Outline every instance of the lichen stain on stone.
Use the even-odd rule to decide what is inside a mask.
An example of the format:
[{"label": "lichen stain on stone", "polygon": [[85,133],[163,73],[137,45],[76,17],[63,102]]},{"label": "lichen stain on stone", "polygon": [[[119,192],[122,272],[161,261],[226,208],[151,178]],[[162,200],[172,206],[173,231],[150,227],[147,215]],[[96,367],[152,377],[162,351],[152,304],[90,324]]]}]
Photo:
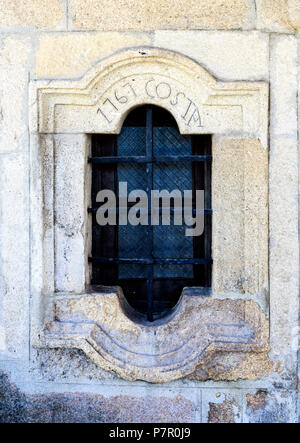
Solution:
[{"label": "lichen stain on stone", "polygon": [[267,402],[266,400],[267,394],[265,391],[262,391],[260,390],[255,393],[257,394],[248,394],[246,395],[247,401],[247,406],[251,408],[253,412],[254,411],[259,409],[263,409],[266,406]]},{"label": "lichen stain on stone", "polygon": [[189,379],[201,381],[210,379],[216,381],[236,381],[240,379],[256,380],[274,373],[279,373],[282,369],[281,363],[278,361],[273,361],[269,359],[267,352],[259,353],[249,353],[233,352],[227,353],[217,352],[212,358],[203,364],[199,365],[195,372],[189,376]]},{"label": "lichen stain on stone", "polygon": [[292,407],[293,399],[292,394],[287,392],[274,392],[259,390],[253,394],[247,393],[246,398],[247,406],[244,418],[247,423],[290,423],[293,415],[293,405]]},{"label": "lichen stain on stone", "polygon": [[232,401],[227,400],[223,400],[225,401],[221,403],[214,403],[210,402],[209,405],[208,419],[208,423],[235,423],[235,416]]}]

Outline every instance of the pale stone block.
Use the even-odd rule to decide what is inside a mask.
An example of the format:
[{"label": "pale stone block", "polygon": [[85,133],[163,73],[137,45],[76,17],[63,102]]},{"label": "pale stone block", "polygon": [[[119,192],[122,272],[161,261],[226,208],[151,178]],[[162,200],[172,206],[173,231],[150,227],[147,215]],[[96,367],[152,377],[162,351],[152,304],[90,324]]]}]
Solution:
[{"label": "pale stone block", "polygon": [[[44,268],[43,257],[43,242],[44,222],[43,218],[44,204],[44,198],[45,200],[43,185],[43,154],[45,151],[45,137],[34,134],[30,134],[30,139],[30,201],[30,235],[32,239],[31,246],[31,292],[39,294],[43,287],[43,272]],[[52,136],[48,136],[49,139]]]},{"label": "pale stone block", "polygon": [[54,195],[55,217],[55,287],[57,291],[83,292],[85,288],[86,265],[85,224],[87,219],[86,184],[87,160],[87,137],[84,135],[55,135],[55,186]]},{"label": "pale stone block", "polygon": [[289,19],[292,26],[299,32],[300,28],[300,4],[299,0],[288,0],[288,5]]},{"label": "pale stone block", "polygon": [[[297,99],[298,109],[298,129],[300,132],[300,63],[298,66],[298,84],[297,95],[298,101]],[[300,42],[298,39],[298,60],[300,60]]]},{"label": "pale stone block", "polygon": [[169,28],[170,29],[247,29],[255,24],[255,14],[254,3],[246,0],[212,0],[208,2],[205,0],[190,0],[188,3],[177,0],[170,2],[159,0],[154,0],[150,2],[137,2],[133,0],[119,0],[109,3],[98,0],[70,0],[70,14],[73,19],[73,25],[75,29],[111,30],[144,30]]},{"label": "pale stone block", "polygon": [[256,0],[257,16],[257,28],[259,29],[266,30],[272,32],[292,32],[296,29],[300,30],[300,8],[298,0]]},{"label": "pale stone block", "polygon": [[299,293],[299,251],[298,218],[299,211],[298,200],[298,177],[299,171],[298,164],[299,160],[298,151],[297,128],[297,40],[291,36],[278,36],[273,38],[271,48],[271,104],[270,145],[269,196],[270,210],[269,214],[270,228],[270,286],[271,296],[270,303],[272,355],[283,360],[287,371],[293,373],[296,363],[296,357],[299,329],[298,325]]},{"label": "pale stone block", "polygon": [[156,31],[154,38],[154,46],[170,49],[180,52],[192,58],[198,62],[219,80],[268,80],[269,76],[269,48],[268,50],[269,40],[268,36],[255,31],[246,33],[238,32],[188,31]]},{"label": "pale stone block", "polygon": [[270,306],[272,355],[277,357],[281,355],[288,358],[287,364],[291,370],[296,361],[290,360],[292,356],[296,357],[298,347],[299,321],[298,311],[299,295],[299,253],[298,230],[298,162],[297,139],[277,139],[271,137],[270,152],[270,256],[270,287],[271,295]]},{"label": "pale stone block", "polygon": [[8,37],[2,40],[2,44],[0,48],[0,152],[14,151],[22,148],[25,144],[27,140],[27,121],[26,108],[28,76],[28,70],[27,66],[30,49],[30,42],[26,39],[16,39],[12,37]]},{"label": "pale stone block", "polygon": [[270,129],[272,136],[282,136],[297,137],[298,126],[297,121],[297,59],[298,55],[297,40],[294,36],[271,36],[270,70],[271,93],[270,97],[271,101],[270,116]]},{"label": "pale stone block", "polygon": [[30,134],[30,236],[31,240],[30,245],[30,285],[31,307],[31,343],[36,341],[42,325],[51,321],[53,315],[51,302],[48,295],[54,293],[54,257],[53,246],[54,242],[53,223],[53,169],[54,163],[51,158],[53,154],[53,137],[49,135]]},{"label": "pale stone block", "polygon": [[213,221],[213,242],[212,247],[214,264],[213,269],[213,290],[216,292],[234,292],[243,293],[244,277],[244,185],[243,181],[244,173],[242,165],[244,165],[244,148],[242,140],[217,140],[214,136],[213,147],[212,193]]},{"label": "pale stone block", "polygon": [[243,171],[244,175],[243,179],[244,185],[244,266],[244,283],[243,288],[246,293],[261,296],[263,303],[263,298],[269,296],[268,289],[268,206],[268,150],[263,148],[261,144],[258,140],[250,139],[243,142],[244,148]]},{"label": "pale stone block", "polygon": [[3,351],[5,351],[7,347],[6,342],[6,331],[4,326],[0,326],[0,352]]},{"label": "pale stone block", "polygon": [[63,20],[65,14],[64,1],[58,0],[51,0],[51,3],[47,0],[0,0],[0,27],[6,28],[9,27],[28,27],[32,26],[41,29],[57,28]]},{"label": "pale stone block", "polygon": [[[55,202],[54,193],[55,195],[55,148],[54,137],[51,135],[41,135],[40,137],[41,159],[42,157],[41,171],[43,179],[43,189],[42,193],[43,203],[43,263],[44,268],[42,289],[43,288],[43,293],[50,294],[54,292],[55,268],[54,245],[55,240],[54,231],[54,216],[53,209]],[[39,156],[36,161],[39,159]]]},{"label": "pale stone block", "polygon": [[40,36],[39,45],[36,54],[35,76],[45,78],[73,78],[81,76],[87,70],[100,59],[112,54],[114,52],[126,47],[145,45],[151,45],[151,39],[150,35],[140,33],[135,35],[128,33],[107,32],[103,33],[102,32],[89,34],[81,33],[72,33],[60,35],[46,34]]},{"label": "pale stone block", "polygon": [[251,294],[264,298],[268,287],[268,198],[267,194],[268,186],[268,153],[256,139],[227,139],[214,137],[213,148],[212,193],[213,203],[213,246],[214,260],[213,289],[218,293],[234,292]]},{"label": "pale stone block", "polygon": [[29,331],[29,228],[28,194],[28,185],[27,172],[23,155],[0,155],[1,172],[0,181],[0,326],[1,340],[0,358],[26,358],[28,353]]}]

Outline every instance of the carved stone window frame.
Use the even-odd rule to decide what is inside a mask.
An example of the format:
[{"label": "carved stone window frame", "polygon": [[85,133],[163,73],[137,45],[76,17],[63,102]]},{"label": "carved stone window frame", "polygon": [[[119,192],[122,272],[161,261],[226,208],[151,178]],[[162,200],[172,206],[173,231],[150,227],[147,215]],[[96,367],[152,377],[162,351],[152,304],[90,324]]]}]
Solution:
[{"label": "carved stone window frame", "polygon": [[[132,48],[118,53],[98,63],[79,80],[66,81],[32,80],[30,88],[31,180],[31,295],[32,299],[31,320],[31,336],[33,346],[79,348],[98,365],[107,370],[114,370],[123,378],[131,380],[140,379],[153,382],[169,381],[189,375],[217,353],[239,352],[251,355],[268,351],[269,340],[268,313],[268,154],[268,84],[264,82],[219,82],[197,63],[182,54],[156,48]],[[87,209],[90,203],[90,171],[87,162],[90,146],[90,135],[94,133],[119,133],[125,118],[133,108],[145,104],[152,104],[164,107],[173,115],[182,134],[213,134],[213,160],[212,178],[213,218],[212,253],[214,261],[211,296],[195,296],[189,291],[184,292],[176,310],[170,318],[150,326],[134,323],[125,313],[123,294],[116,288],[109,288],[101,294],[88,291],[90,272],[88,261],[91,243],[91,232]]]}]

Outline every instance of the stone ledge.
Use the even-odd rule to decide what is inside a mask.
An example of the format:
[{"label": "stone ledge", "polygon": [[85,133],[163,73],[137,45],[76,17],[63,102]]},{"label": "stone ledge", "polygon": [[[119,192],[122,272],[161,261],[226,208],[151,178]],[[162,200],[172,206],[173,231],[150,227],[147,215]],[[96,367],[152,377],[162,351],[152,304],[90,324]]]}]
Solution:
[{"label": "stone ledge", "polygon": [[62,297],[55,301],[55,320],[46,327],[42,341],[36,346],[75,348],[80,349],[99,366],[106,370],[113,370],[123,378],[129,380],[143,380],[151,382],[165,382],[184,377],[194,372],[198,367],[212,358],[216,352],[227,353],[231,352],[260,353],[268,351],[268,322],[257,304],[248,300],[220,300],[205,296],[192,296],[183,294],[174,313],[165,321],[143,324],[131,320],[123,308],[126,303],[121,289],[107,288],[105,292],[88,294],[75,297]]}]

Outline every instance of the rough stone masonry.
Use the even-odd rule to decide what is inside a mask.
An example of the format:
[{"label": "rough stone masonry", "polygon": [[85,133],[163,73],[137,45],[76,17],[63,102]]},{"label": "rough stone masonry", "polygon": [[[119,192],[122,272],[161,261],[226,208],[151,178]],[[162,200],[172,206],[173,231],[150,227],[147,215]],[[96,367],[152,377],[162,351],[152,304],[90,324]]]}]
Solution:
[{"label": "rough stone masonry", "polygon": [[[300,421],[299,396],[299,106],[300,0],[229,0],[153,1],[52,0],[51,5],[45,0],[0,0],[0,402],[0,422],[85,422],[120,423],[128,422],[201,423],[294,423]],[[213,153],[212,186],[213,214],[212,254],[214,259],[211,293],[209,297],[194,297],[191,291],[185,290],[173,317],[153,326],[136,323],[124,312],[122,292],[114,286],[98,294],[89,289],[90,267],[87,259],[91,245],[91,231],[86,209],[90,199],[90,169],[86,166],[93,133],[117,134],[129,110],[146,103],[162,106],[172,114],[182,134],[211,134]]]}]

